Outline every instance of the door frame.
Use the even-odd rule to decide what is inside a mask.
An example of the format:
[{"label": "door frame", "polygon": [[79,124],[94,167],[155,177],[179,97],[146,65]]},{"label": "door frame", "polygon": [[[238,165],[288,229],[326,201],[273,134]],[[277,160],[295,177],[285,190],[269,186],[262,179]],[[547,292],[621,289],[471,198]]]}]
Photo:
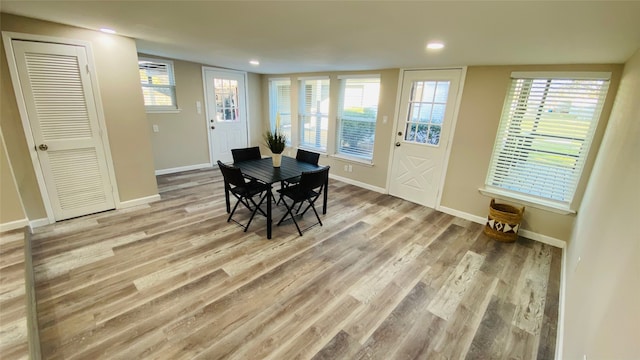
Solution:
[{"label": "door frame", "polygon": [[211,110],[207,101],[206,74],[207,70],[237,75],[241,75],[243,77],[244,85],[245,109],[246,119],[245,130],[247,138],[247,146],[249,146],[250,136],[250,116],[248,103],[249,99],[248,88],[248,75],[246,71],[235,70],[208,66],[202,66],[203,95],[204,109],[205,107],[204,117],[205,117],[204,121],[208,142],[208,155],[210,159],[209,163],[212,167],[217,166],[212,156],[213,150],[213,145],[209,122]]},{"label": "door frame", "polygon": [[[39,35],[3,31],[2,36],[12,84],[30,157],[49,224],[56,222],[53,210],[45,183],[45,177],[40,165],[25,101],[19,79],[16,61],[12,45],[13,40],[31,41],[84,47],[87,55],[87,61],[93,96],[96,109],[101,140],[103,144],[108,174],[112,189],[112,194],[116,209],[120,208],[121,204],[114,169],[109,140],[108,140],[106,123],[96,71],[95,64],[91,42],[80,40]],[[45,225],[40,223],[43,219],[35,219],[39,225]]]},{"label": "door frame", "polygon": [[442,170],[438,187],[438,192],[435,204],[435,209],[440,211],[442,197],[451,150],[457,122],[462,97],[463,93],[467,70],[467,66],[455,67],[433,68],[429,67],[425,68],[401,68],[398,83],[396,98],[396,105],[394,111],[393,122],[394,120],[393,130],[390,135],[389,150],[389,160],[387,168],[387,178],[385,186],[386,193],[390,195],[390,187],[392,174],[394,154],[395,150],[396,135],[398,131],[398,119],[400,110],[403,85],[406,73],[412,71],[447,70],[460,70],[460,82],[458,88],[457,96],[453,111],[451,126],[442,166]]}]

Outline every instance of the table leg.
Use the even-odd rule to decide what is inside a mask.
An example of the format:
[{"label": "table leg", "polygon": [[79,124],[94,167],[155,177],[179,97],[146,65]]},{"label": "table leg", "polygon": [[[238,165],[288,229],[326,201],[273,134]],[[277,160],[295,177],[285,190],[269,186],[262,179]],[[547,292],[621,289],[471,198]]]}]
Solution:
[{"label": "table leg", "polygon": [[270,186],[267,193],[267,239],[271,239],[272,235],[272,198],[273,196],[271,186]]}]

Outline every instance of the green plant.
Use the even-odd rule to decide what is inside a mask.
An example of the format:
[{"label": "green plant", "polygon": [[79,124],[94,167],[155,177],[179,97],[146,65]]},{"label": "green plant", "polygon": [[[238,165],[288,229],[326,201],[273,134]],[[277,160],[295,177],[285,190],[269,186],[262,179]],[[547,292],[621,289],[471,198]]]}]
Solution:
[{"label": "green plant", "polygon": [[273,131],[267,131],[264,136],[265,143],[272,153],[276,154],[280,154],[284,151],[286,144],[286,135],[282,133],[277,131],[271,132]]}]

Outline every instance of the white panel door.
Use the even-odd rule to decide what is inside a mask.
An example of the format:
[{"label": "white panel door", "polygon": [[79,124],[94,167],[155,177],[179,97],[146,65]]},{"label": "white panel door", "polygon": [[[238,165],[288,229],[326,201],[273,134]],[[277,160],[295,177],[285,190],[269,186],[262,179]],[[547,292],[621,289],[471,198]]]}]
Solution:
[{"label": "white panel door", "polygon": [[213,165],[218,160],[225,162],[232,162],[231,149],[247,147],[248,139],[246,100],[246,73],[205,68],[203,72],[205,81],[206,107],[210,145],[211,159]]},{"label": "white panel door", "polygon": [[36,146],[39,165],[42,171],[49,201],[53,210],[55,220],[61,220],[115,208],[114,199],[97,113],[92,85],[88,70],[86,48],[79,46],[13,40],[12,45],[14,52],[20,85],[25,103],[32,136]]},{"label": "white panel door", "polygon": [[396,135],[394,139],[395,144],[393,153],[390,186],[390,194],[419,204],[434,208],[436,203],[441,184],[442,175],[448,142],[453,120],[454,109],[462,70],[411,70],[403,72],[403,77]]}]

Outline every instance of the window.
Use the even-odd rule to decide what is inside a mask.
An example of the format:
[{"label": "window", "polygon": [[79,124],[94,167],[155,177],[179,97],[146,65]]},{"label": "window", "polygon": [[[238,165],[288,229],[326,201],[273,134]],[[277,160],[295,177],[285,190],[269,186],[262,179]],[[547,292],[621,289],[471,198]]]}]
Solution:
[{"label": "window", "polygon": [[148,110],[177,110],[177,105],[175,91],[175,83],[173,71],[173,62],[167,60],[139,58],[139,73],[141,82],[145,105]]},{"label": "window", "polygon": [[300,80],[300,112],[299,116],[300,122],[300,146],[312,149],[321,152],[326,152],[327,147],[329,100],[329,90],[330,82],[328,78],[308,78]]},{"label": "window", "polygon": [[609,74],[596,73],[582,74],[565,74],[513,73],[511,88],[506,98],[486,182],[487,189],[496,188],[515,194],[513,197],[562,209],[569,209],[580,178],[609,86]]},{"label": "window", "polygon": [[373,156],[373,147],[374,143],[380,86],[380,78],[369,76],[367,77],[359,77],[341,78],[341,84],[340,102],[338,112],[337,140],[336,153],[342,155],[351,156],[368,160],[372,160]]},{"label": "window", "polygon": [[233,79],[219,78],[215,77],[213,81],[216,105],[216,122],[238,122],[240,118],[239,112],[240,113],[238,97],[239,97],[239,86],[238,81]]},{"label": "window", "polygon": [[287,136],[287,144],[291,144],[291,84],[290,79],[269,79],[269,96],[270,118],[271,130],[279,129],[277,130]]},{"label": "window", "polygon": [[441,130],[444,119],[450,85],[450,81],[416,81],[412,84],[408,115],[406,120],[404,140],[411,143],[424,144],[439,146]]}]

